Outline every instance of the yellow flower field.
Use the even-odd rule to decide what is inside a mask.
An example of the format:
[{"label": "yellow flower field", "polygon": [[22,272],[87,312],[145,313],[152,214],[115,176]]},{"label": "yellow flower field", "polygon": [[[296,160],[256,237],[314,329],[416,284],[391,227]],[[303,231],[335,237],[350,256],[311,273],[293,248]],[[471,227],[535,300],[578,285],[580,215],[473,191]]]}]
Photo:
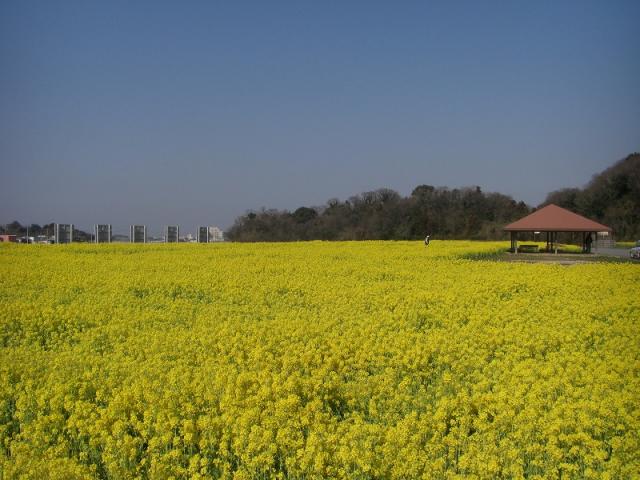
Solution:
[{"label": "yellow flower field", "polygon": [[539,265],[496,262],[481,256],[506,247],[506,243],[434,242],[427,248],[419,242],[366,242],[277,244],[0,246],[0,478],[110,478],[356,479],[465,478],[637,478],[640,467],[640,267],[629,264]]}]

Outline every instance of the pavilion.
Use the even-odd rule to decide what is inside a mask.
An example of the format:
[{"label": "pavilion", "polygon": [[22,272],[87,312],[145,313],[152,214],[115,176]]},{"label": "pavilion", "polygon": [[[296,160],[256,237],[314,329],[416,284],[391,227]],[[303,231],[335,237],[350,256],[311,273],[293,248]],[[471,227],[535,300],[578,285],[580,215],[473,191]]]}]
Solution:
[{"label": "pavilion", "polygon": [[518,253],[518,233],[523,232],[546,233],[547,251],[555,251],[557,254],[557,234],[560,232],[582,232],[583,249],[588,234],[592,234],[595,240],[598,233],[603,232],[612,233],[611,228],[553,204],[550,204],[504,227],[504,231],[510,232],[511,236],[511,249],[514,253]]}]

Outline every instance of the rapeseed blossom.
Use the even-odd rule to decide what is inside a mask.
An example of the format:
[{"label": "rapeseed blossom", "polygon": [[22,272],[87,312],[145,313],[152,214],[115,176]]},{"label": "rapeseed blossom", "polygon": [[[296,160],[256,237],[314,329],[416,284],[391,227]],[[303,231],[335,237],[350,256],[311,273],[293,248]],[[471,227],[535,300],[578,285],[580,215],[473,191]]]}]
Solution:
[{"label": "rapeseed blossom", "polygon": [[0,478],[247,478],[315,479],[328,478],[633,478],[640,470],[640,269],[630,264],[538,265],[495,262],[489,255],[507,246],[503,243],[432,241],[427,249],[419,242],[313,242],[281,244],[0,246]]}]

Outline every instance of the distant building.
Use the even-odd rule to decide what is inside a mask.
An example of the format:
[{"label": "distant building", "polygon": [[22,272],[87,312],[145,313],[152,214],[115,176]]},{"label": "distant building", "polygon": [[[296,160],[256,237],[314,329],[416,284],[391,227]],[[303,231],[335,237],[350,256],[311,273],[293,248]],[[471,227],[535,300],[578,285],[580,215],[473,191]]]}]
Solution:
[{"label": "distant building", "polygon": [[13,242],[13,243],[17,242],[17,236],[12,234],[4,234],[0,235],[0,242]]},{"label": "distant building", "polygon": [[209,237],[208,241],[211,242],[223,242],[224,240],[224,233],[221,229],[216,226],[210,226],[209,229]]}]

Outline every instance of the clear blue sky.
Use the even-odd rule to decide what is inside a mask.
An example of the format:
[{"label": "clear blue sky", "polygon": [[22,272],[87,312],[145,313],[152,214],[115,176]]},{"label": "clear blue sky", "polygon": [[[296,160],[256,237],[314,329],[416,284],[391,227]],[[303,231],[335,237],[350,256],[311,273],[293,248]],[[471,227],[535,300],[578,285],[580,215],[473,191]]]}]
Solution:
[{"label": "clear blue sky", "polygon": [[145,223],[156,233],[166,224],[180,223],[183,233],[202,223],[228,227],[236,216],[260,206],[291,209],[382,187],[391,187],[406,196],[418,184],[456,186],[479,185],[486,191],[499,191],[535,205],[552,189],[585,184],[592,175],[640,147],[640,1],[371,2],[328,1],[254,2],[6,1],[0,2],[0,222],[72,222],[87,229],[93,223],[111,223],[123,233],[129,223]]}]

